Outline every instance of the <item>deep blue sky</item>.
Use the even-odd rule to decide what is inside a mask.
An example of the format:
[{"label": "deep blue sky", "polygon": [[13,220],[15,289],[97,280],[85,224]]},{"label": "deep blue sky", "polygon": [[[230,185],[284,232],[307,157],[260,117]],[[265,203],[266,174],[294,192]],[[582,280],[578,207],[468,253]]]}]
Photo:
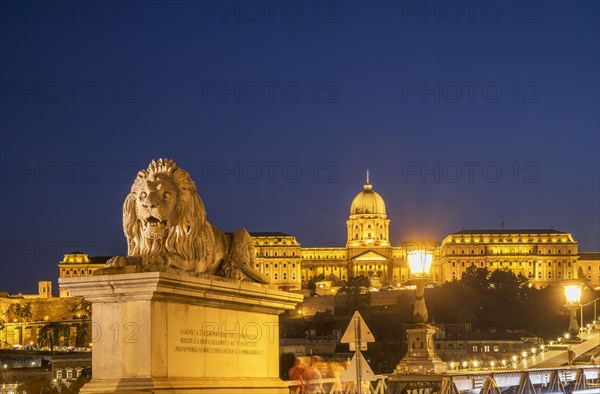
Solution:
[{"label": "deep blue sky", "polygon": [[266,2],[123,1],[119,3],[90,1],[76,6],[44,2],[1,1],[0,14],[1,244],[0,291],[35,292],[38,280],[57,278],[57,263],[62,254],[76,249],[102,254],[125,253],[120,211],[133,174],[154,158],[169,157],[191,173],[208,210],[208,218],[225,232],[243,226],[252,231],[283,231],[296,235],[303,246],[345,244],[345,222],[353,196],[362,189],[365,169],[370,168],[373,187],[385,198],[394,245],[415,236],[437,239],[462,228],[499,228],[502,214],[507,228],[554,228],[573,233],[583,251],[600,251],[599,138],[599,2],[593,1],[473,2],[471,10],[463,2],[411,1],[286,1],[270,8]]}]

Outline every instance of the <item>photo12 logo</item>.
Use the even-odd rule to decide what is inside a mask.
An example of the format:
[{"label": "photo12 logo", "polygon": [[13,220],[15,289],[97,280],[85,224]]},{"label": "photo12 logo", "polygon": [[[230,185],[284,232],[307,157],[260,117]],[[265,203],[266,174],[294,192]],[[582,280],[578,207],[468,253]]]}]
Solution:
[{"label": "photo12 logo", "polygon": [[498,183],[504,179],[514,183],[535,184],[540,182],[538,175],[540,168],[536,162],[529,161],[524,163],[516,161],[504,166],[497,162],[492,161],[484,162],[473,161],[461,162],[435,162],[431,163],[423,162],[403,162],[401,166],[401,179],[402,183],[416,182],[424,184],[429,183],[468,183],[473,184],[477,182],[494,183]]},{"label": "photo12 logo", "polygon": [[239,24],[255,24],[259,23],[274,24],[288,23],[293,24],[302,23],[309,24],[331,24],[339,22],[340,10],[340,2],[332,1],[269,1],[224,0],[220,1],[201,1],[201,23]]},{"label": "photo12 logo", "polygon": [[122,82],[101,82],[87,81],[83,82],[73,81],[34,81],[30,82],[16,81],[0,81],[0,104],[82,104],[80,103],[91,104],[102,102],[111,102],[117,104],[131,104],[139,102],[140,87],[138,83],[130,81]]},{"label": "photo12 logo", "polygon": [[20,23],[25,25],[40,24],[92,24],[107,23],[122,24],[139,22],[142,16],[141,2],[124,0],[106,1],[71,1],[23,0],[21,1],[0,1],[0,23],[5,24],[12,22]]},{"label": "photo12 logo", "polygon": [[220,162],[212,161],[210,162],[202,162],[201,169],[201,182],[204,183],[216,182],[224,184],[229,182],[238,183],[267,183],[271,184],[282,183],[297,183],[304,180],[316,183],[334,184],[340,182],[337,177],[340,167],[337,163],[332,161],[320,162],[316,161],[306,165],[294,161],[284,162],[273,161],[263,162]]},{"label": "photo12 logo", "polygon": [[493,24],[505,21],[513,23],[539,23],[540,3],[533,1],[463,1],[441,0],[401,0],[401,23],[437,24],[480,24],[484,23]]},{"label": "photo12 logo", "polygon": [[245,104],[265,103],[269,104],[306,102],[330,104],[335,104],[340,102],[339,95],[340,87],[338,83],[330,81],[324,82],[320,82],[304,83],[292,81],[264,81],[260,82],[256,81],[247,82],[233,81],[204,81],[201,86],[202,103],[234,104],[247,103]]},{"label": "photo12 logo", "polygon": [[403,104],[409,103],[431,104],[445,104],[466,103],[470,104],[479,103],[483,103],[492,104],[502,102],[510,102],[518,104],[522,103],[527,104],[536,104],[540,102],[538,95],[540,90],[540,85],[535,81],[521,82],[517,81],[506,84],[492,81],[464,81],[458,82],[454,81],[450,82],[430,81],[403,81],[401,89],[401,99]]}]

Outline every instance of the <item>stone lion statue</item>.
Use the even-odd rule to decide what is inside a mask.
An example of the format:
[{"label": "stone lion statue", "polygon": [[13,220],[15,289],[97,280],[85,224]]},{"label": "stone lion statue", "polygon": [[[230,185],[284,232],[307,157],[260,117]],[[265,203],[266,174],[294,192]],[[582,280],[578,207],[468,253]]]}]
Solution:
[{"label": "stone lion statue", "polygon": [[159,159],[150,163],[147,169],[139,172],[123,205],[123,229],[128,243],[128,256],[116,256],[107,261],[107,267],[98,273],[103,274],[114,272],[114,268],[135,266],[135,271],[178,271],[190,274],[207,273],[242,280],[251,280],[262,283],[269,283],[269,277],[252,268],[255,260],[254,248],[252,238],[245,229],[238,229],[232,234],[225,234],[207,221],[205,207],[188,172],[180,168],[171,160]]}]

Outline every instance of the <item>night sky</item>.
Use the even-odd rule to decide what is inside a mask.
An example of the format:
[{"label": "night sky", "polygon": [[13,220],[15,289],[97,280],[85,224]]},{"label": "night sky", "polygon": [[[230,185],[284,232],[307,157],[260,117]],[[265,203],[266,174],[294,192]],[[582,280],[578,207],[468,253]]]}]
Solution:
[{"label": "night sky", "polygon": [[36,293],[38,280],[58,278],[57,264],[64,254],[78,249],[93,255],[126,254],[120,209],[135,174],[154,158],[169,157],[192,174],[208,212],[208,219],[225,232],[244,226],[250,231],[283,231],[296,236],[303,246],[345,245],[345,224],[352,199],[362,188],[367,167],[375,190],[385,198],[393,245],[417,236],[441,241],[447,234],[463,229],[500,228],[502,216],[507,228],[554,228],[572,233],[583,251],[600,251],[599,1],[426,1],[249,1],[94,1],[74,2],[0,1],[0,227],[0,291]]}]

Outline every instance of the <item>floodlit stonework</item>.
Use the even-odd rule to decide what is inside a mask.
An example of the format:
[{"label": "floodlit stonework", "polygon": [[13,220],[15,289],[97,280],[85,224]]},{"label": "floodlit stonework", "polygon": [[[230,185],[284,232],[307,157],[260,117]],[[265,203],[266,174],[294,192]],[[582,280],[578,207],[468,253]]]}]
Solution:
[{"label": "floodlit stonework", "polygon": [[150,163],[147,169],[139,172],[123,205],[123,229],[128,243],[128,256],[116,256],[110,259],[102,273],[111,273],[130,272],[132,267],[138,271],[182,272],[191,275],[206,273],[237,279],[251,280],[262,283],[269,283],[270,279],[265,275],[254,269],[254,244],[248,232],[242,228],[226,235],[206,220],[206,209],[188,172],[180,168],[171,160],[159,159]]},{"label": "floodlit stonework", "polygon": [[92,326],[94,330],[93,380],[82,388],[82,393],[140,392],[258,394],[288,394],[287,385],[279,379],[279,313],[294,309],[302,300],[302,295],[281,291],[267,284],[270,278],[254,268],[255,253],[253,240],[244,228],[225,235],[205,220],[206,212],[189,174],[176,166],[172,161],[161,159],[150,164],[147,170],[140,172],[123,206],[123,227],[128,243],[128,256],[116,256],[109,260],[106,267],[94,271],[94,276],[60,278],[61,288],[92,303]]},{"label": "floodlit stonework", "polygon": [[92,303],[95,335],[93,358],[93,380],[83,388],[82,393],[137,392],[155,392],[288,394],[287,385],[279,379],[279,330],[278,315],[284,311],[293,309],[303,296],[270,288],[266,285],[203,274],[194,277],[165,272],[147,272],[62,279],[61,283],[74,295],[83,296]]},{"label": "floodlit stonework", "polygon": [[[350,205],[350,215],[346,222],[347,242],[345,246],[335,246],[301,247],[292,235],[281,233],[262,233],[260,238],[255,238],[255,245],[261,245],[257,250],[256,267],[271,278],[272,283],[288,287],[300,288],[300,283],[289,281],[289,274],[283,267],[300,267],[301,276],[298,280],[303,284],[319,275],[346,281],[353,276],[364,275],[370,278],[372,286],[379,287],[383,285],[402,286],[408,283],[409,269],[406,257],[407,251],[436,242],[429,240],[408,240],[397,246],[392,245],[389,240],[390,221],[386,214],[385,203],[368,179],[362,190],[355,196]],[[585,278],[592,287],[600,287],[600,258],[598,253],[580,253],[578,243],[570,233],[552,229],[501,229],[486,230],[462,230],[449,235],[435,246],[430,276],[432,282],[437,284],[460,279],[465,270],[471,266],[493,270],[501,268],[523,275],[535,286],[553,285],[570,278]],[[293,239],[293,243],[287,243],[285,239]],[[298,248],[301,258],[297,260]]]}]

